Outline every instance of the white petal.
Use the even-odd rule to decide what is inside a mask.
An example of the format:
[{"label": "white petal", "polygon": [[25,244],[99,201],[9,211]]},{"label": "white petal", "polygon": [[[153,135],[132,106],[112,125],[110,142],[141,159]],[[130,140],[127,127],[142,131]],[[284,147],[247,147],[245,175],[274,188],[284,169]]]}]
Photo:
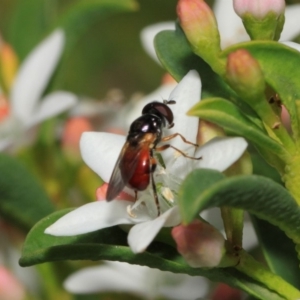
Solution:
[{"label": "white petal", "polygon": [[197,299],[199,300],[206,297],[209,291],[209,284],[208,280],[203,277],[195,276],[191,276],[184,274],[176,274],[167,272],[163,272],[167,274],[163,277],[161,275],[158,279],[164,280],[160,285],[159,290],[160,290],[159,294],[162,295],[168,299],[177,300]]},{"label": "white petal", "polygon": [[100,266],[86,268],[73,274],[64,282],[64,286],[67,291],[80,294],[102,292],[127,292],[141,295],[150,296],[147,292],[147,280],[146,275],[148,268],[128,264],[119,262],[105,262],[105,264]]},{"label": "white petal", "polygon": [[281,42],[281,44],[283,44],[296,50],[300,52],[300,44],[293,42]]},{"label": "white petal", "polygon": [[240,137],[217,137],[205,144],[196,151],[196,156],[200,156],[203,158],[195,162],[194,166],[198,168],[207,168],[222,171],[226,170],[230,166],[239,159],[246,149],[247,147],[247,143],[245,139]]},{"label": "white petal", "polygon": [[64,44],[64,34],[62,30],[57,30],[40,44],[30,53],[21,66],[18,73],[12,88],[11,94],[12,108],[14,114],[24,122],[27,122],[32,116],[36,105],[49,81],[50,77],[54,70],[61,55]]},{"label": "white petal", "polygon": [[88,117],[87,118],[98,116],[101,115],[106,116],[106,115],[111,113],[112,109],[109,104],[110,103],[106,103],[85,97],[80,99],[76,105],[76,106],[71,109],[69,113],[72,116]]},{"label": "white petal", "polygon": [[9,147],[19,143],[24,137],[24,126],[17,118],[12,115],[9,115],[9,116],[0,122],[0,151],[9,148]]},{"label": "white petal", "polygon": [[220,208],[216,207],[214,207],[205,210],[200,213],[200,216],[203,218],[213,226],[218,229],[220,230],[224,228],[223,220],[221,216],[221,212]]},{"label": "white petal", "polygon": [[160,63],[157,57],[154,45],[154,39],[157,33],[164,30],[175,30],[175,24],[172,20],[168,22],[163,22],[152,25],[146,27],[142,30],[140,35],[141,41],[145,51],[147,52],[149,56],[153,58],[156,62],[160,64]]},{"label": "white petal", "polygon": [[57,115],[69,109],[75,105],[77,101],[77,96],[71,93],[62,91],[58,91],[47,95],[41,102],[39,106],[36,109],[30,120],[25,125],[28,127],[32,126]]},{"label": "white petal", "polygon": [[168,99],[170,94],[177,85],[177,83],[166,83],[168,84],[164,84],[150,94],[144,97],[136,103],[135,104],[133,108],[127,113],[126,120],[126,127],[129,128],[132,122],[136,119],[141,116],[141,113],[144,106],[149,103],[155,101],[161,101],[165,99]]},{"label": "white petal", "polygon": [[125,142],[125,136],[108,133],[100,132],[85,132],[81,137],[80,144],[80,148],[82,157],[85,162],[92,170],[98,174],[103,181],[108,182],[111,176],[114,167],[116,163],[122,148]]},{"label": "white petal", "polygon": [[254,250],[252,249],[256,247],[260,244],[259,243],[254,227],[248,214],[246,212],[245,217],[245,219],[243,231],[243,248],[247,251]]},{"label": "white petal", "polygon": [[115,262],[105,261],[103,265],[86,268],[73,274],[64,282],[64,286],[69,292],[82,294],[85,293],[108,292],[127,292],[139,295],[145,299],[152,299],[163,296],[175,300],[197,299],[206,295],[208,291],[208,281],[202,277],[192,276],[184,274],[176,274],[149,268],[145,266],[133,265],[122,262]]},{"label": "white petal", "polygon": [[285,41],[291,40],[295,38],[299,33],[300,35],[300,25],[299,21],[300,11],[300,4],[296,4],[292,5],[287,5],[285,11],[285,21],[282,33],[281,32],[280,40]]},{"label": "white petal", "polygon": [[128,243],[130,247],[134,253],[139,253],[145,251],[145,250],[153,240],[162,227],[171,227],[175,226],[179,224],[181,220],[181,218],[179,214],[179,210],[177,206],[175,206],[164,213],[155,219],[150,221],[145,222],[138,224],[131,228],[128,235]]},{"label": "white petal", "polygon": [[145,208],[141,205],[137,208],[138,210],[133,212],[136,214],[135,218],[130,217],[127,212],[127,207],[132,204],[132,202],[119,200],[109,202],[102,200],[104,201],[97,201],[86,204],[72,211],[61,218],[45,230],[46,235],[47,234],[58,236],[71,236],[90,232],[120,224],[133,224],[146,221],[150,219]]},{"label": "white petal", "polygon": [[216,0],[213,9],[217,20],[219,32],[220,32],[221,41],[222,49],[236,43],[249,40],[249,38],[243,25],[241,18],[236,14],[234,10],[232,1]]},{"label": "white petal", "polygon": [[[201,81],[199,75],[196,70],[191,70],[179,83],[170,95],[169,100],[175,100],[177,103],[171,106],[174,116],[174,127],[167,131],[166,136],[175,133],[179,133],[190,142],[196,143],[196,138],[197,136],[199,119],[196,117],[187,116],[186,112],[201,99]],[[162,152],[163,157],[170,172],[177,175],[182,178],[184,177],[187,159],[180,155],[174,162],[174,155],[178,155],[175,150],[167,150]],[[194,157],[195,147],[183,142],[179,136],[171,140],[170,144],[189,155]]]}]

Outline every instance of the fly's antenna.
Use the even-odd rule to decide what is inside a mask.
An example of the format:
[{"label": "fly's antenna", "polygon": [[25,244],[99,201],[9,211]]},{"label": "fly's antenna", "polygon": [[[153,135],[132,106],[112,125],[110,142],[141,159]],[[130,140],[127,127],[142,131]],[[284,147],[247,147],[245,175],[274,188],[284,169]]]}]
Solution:
[{"label": "fly's antenna", "polygon": [[174,100],[165,100],[164,98],[163,102],[164,104],[171,105],[176,104],[176,101]]}]

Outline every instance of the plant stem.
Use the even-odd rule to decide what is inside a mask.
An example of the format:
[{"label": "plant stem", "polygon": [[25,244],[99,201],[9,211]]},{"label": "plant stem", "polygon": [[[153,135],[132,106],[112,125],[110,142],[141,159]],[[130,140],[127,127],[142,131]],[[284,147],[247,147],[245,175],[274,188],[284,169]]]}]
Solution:
[{"label": "plant stem", "polygon": [[232,245],[232,246],[236,246],[241,248],[242,246],[243,228],[244,212],[242,209],[238,209],[229,207],[221,207],[221,213],[224,224],[225,231],[227,239]]},{"label": "plant stem", "polygon": [[286,187],[292,195],[300,207],[300,191],[299,187],[300,177],[300,154],[298,151],[289,162],[287,162],[285,169],[285,173],[282,178],[284,182]]},{"label": "plant stem", "polygon": [[241,251],[241,256],[240,263],[235,268],[240,271],[259,282],[270,290],[273,291],[284,298],[289,300],[294,299],[300,299],[300,291],[290,284],[285,281],[279,276],[269,271],[266,267],[256,260],[250,255],[246,251]]}]

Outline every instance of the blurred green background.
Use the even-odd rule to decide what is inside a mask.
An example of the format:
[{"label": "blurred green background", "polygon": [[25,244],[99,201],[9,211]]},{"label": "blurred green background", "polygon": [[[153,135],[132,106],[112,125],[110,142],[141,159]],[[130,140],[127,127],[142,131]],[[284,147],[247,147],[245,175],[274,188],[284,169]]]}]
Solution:
[{"label": "blurred green background", "polygon": [[[98,99],[103,98],[107,91],[113,88],[122,89],[126,98],[130,97],[133,93],[138,92],[148,93],[158,86],[164,73],[163,69],[150,58],[143,50],[139,38],[140,32],[145,26],[167,20],[176,20],[176,8],[177,0],[167,0],[163,1],[155,0],[137,0],[135,10],[82,20],[76,25],[86,27],[79,36],[58,72],[55,82],[55,88],[62,88],[73,92],[79,95],[89,96]],[[69,9],[76,6],[79,2],[94,3],[101,1],[57,0],[0,0],[0,32],[5,40],[12,44],[22,60],[36,44],[59,23],[63,15],[66,15]],[[287,0],[288,4],[299,3],[299,0]],[[214,1],[208,1],[211,5]],[[126,0],[118,0],[121,2]]]},{"label": "blurred green background", "polygon": [[[141,29],[148,25],[163,21],[176,19],[176,0],[160,1],[136,0],[137,7],[135,11],[118,13],[103,17],[94,18],[80,36],[58,73],[59,79],[55,82],[56,87],[71,91],[79,95],[85,95],[100,99],[112,88],[120,88],[128,98],[133,93],[140,91],[147,93],[159,86],[164,70],[147,55],[142,48],[139,37]],[[0,0],[0,30],[4,40],[12,44],[19,57],[23,59],[29,52],[55,25],[61,16],[80,1],[70,0]]]}]

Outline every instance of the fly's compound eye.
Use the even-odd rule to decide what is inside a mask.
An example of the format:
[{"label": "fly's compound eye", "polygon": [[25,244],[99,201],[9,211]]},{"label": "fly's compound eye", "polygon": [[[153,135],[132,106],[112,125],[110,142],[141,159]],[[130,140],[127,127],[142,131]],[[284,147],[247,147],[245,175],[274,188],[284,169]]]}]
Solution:
[{"label": "fly's compound eye", "polygon": [[172,111],[168,106],[166,103],[156,102],[151,102],[144,107],[142,111],[142,114],[146,114],[148,113],[157,115],[166,119],[171,127],[173,126],[173,119],[174,119]]}]

